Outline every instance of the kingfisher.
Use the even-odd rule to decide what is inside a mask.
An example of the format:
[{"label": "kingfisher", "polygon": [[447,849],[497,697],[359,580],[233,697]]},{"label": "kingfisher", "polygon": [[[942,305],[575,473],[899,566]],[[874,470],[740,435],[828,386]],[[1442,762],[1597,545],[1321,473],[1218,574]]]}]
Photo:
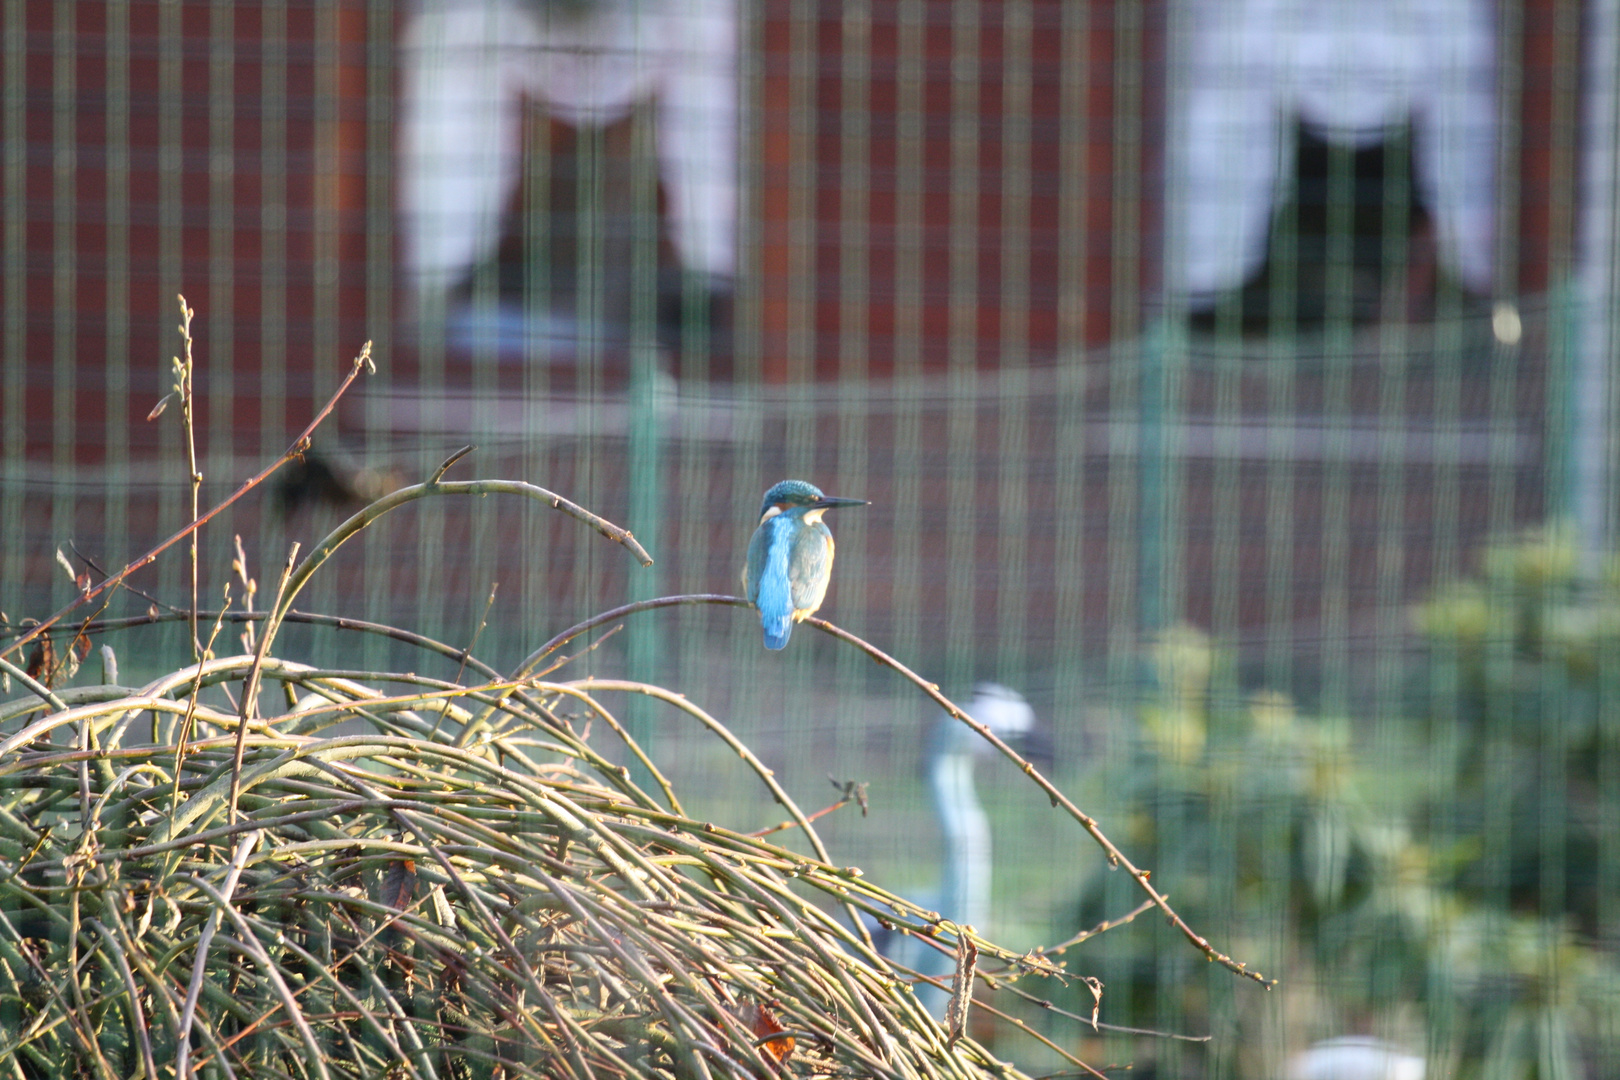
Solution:
[{"label": "kingfisher", "polygon": [[822,517],[829,508],[868,505],[866,500],[828,496],[810,483],[800,480],[785,480],[772,486],[764,495],[758,525],[750,541],[742,577],[748,601],[759,610],[766,648],[779,651],[787,645],[793,623],[811,615],[821,606],[827,590],[835,549],[833,537]]}]

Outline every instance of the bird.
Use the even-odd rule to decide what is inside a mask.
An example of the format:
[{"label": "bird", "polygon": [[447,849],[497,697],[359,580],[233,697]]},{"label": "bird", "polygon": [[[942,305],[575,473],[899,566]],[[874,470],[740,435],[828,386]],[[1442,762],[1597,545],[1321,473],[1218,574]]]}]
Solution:
[{"label": "bird", "polygon": [[1423,1080],[1426,1065],[1424,1059],[1377,1038],[1353,1035],[1327,1039],[1292,1057],[1287,1064],[1286,1077],[1290,1080]]},{"label": "bird", "polygon": [[827,510],[839,507],[868,505],[866,500],[829,496],[810,483],[800,480],[784,480],[772,486],[763,497],[758,525],[750,541],[742,577],[748,602],[759,611],[765,646],[773,651],[785,648],[794,623],[811,615],[821,606],[828,587],[835,548],[832,534],[822,518]]},{"label": "bird", "polygon": [[[981,933],[988,931],[993,860],[989,820],[975,792],[974,775],[976,761],[995,752],[991,744],[955,717],[941,713],[929,737],[928,782],[943,841],[940,882],[937,894],[911,896],[912,902],[959,926],[971,926]],[[1024,744],[1028,755],[1050,760],[1050,747],[1037,725],[1035,712],[1021,693],[997,682],[980,682],[964,711],[1007,743]],[[879,941],[874,934],[875,944],[891,959],[924,975],[950,982],[953,958],[913,938],[895,936]],[[920,982],[916,994],[932,1015],[943,1018],[949,997],[947,992]]]},{"label": "bird", "polygon": [[328,506],[343,512],[353,512],[403,486],[403,478],[397,471],[358,467],[340,457],[327,455],[311,447],[283,470],[274,492],[275,505],[281,519],[290,519],[306,506]]}]

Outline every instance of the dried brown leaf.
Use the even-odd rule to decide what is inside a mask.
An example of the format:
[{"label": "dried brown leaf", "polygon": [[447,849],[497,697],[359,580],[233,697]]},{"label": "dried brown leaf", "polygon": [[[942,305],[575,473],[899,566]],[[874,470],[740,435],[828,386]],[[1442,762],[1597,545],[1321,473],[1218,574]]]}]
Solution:
[{"label": "dried brown leaf", "polygon": [[794,1036],[783,1034],[787,1030],[776,1018],[767,1003],[743,1003],[737,1009],[738,1018],[758,1039],[765,1040],[758,1045],[779,1065],[785,1064],[793,1052],[795,1043]]},{"label": "dried brown leaf", "polygon": [[951,996],[946,1015],[945,1024],[948,1036],[948,1045],[953,1046],[965,1033],[972,996],[979,950],[964,931],[958,933],[955,966],[951,990]]}]

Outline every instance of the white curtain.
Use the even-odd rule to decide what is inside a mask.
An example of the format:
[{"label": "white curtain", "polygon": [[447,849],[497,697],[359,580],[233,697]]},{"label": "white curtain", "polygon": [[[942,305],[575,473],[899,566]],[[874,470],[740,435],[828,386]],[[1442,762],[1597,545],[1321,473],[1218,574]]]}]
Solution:
[{"label": "white curtain", "polygon": [[412,16],[401,40],[400,201],[406,268],[421,291],[450,287],[493,251],[500,238],[501,216],[520,177],[520,106],[525,98],[536,100],[566,123],[587,127],[621,120],[637,102],[656,98],[659,168],[667,199],[672,243],[686,267],[725,280],[734,275],[737,184],[736,0],[607,0],[578,9],[509,0],[452,0],[424,8]]},{"label": "white curtain", "polygon": [[1435,224],[1439,258],[1469,289],[1488,293],[1492,282],[1496,151],[1495,46],[1490,7],[1484,0],[1193,0],[1186,11],[1181,73],[1170,128],[1171,210],[1168,281],[1195,305],[1244,282],[1262,263],[1274,206],[1291,178],[1296,120],[1329,141],[1362,149],[1380,141],[1392,125],[1411,123],[1414,134],[1414,171],[1418,191]]}]

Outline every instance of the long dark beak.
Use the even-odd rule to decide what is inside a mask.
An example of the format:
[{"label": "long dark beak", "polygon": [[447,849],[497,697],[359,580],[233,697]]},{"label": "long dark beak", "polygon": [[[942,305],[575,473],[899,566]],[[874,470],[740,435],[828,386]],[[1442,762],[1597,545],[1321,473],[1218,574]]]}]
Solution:
[{"label": "long dark beak", "polygon": [[824,496],[811,503],[812,508],[829,508],[870,505],[868,500],[829,496]]}]

